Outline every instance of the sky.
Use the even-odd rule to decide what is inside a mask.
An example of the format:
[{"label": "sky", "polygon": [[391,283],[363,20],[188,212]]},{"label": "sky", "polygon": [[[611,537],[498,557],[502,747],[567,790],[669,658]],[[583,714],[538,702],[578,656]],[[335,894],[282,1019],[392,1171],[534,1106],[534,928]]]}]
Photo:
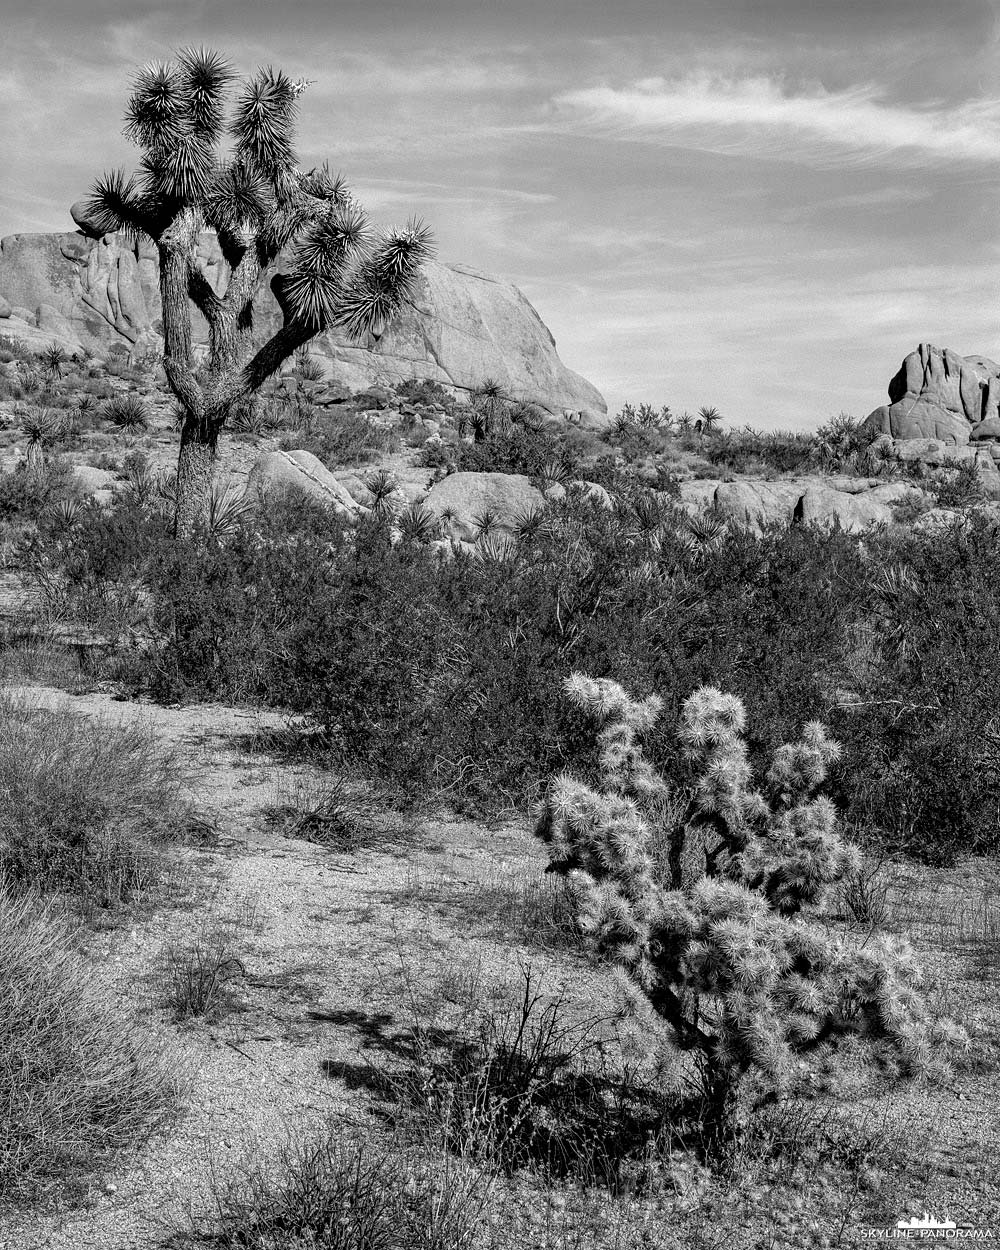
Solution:
[{"label": "sky", "polygon": [[135,70],[188,44],[224,51],[243,74],[268,63],[313,82],[301,100],[297,150],[303,169],[329,159],[380,224],[422,215],[434,229],[439,259],[502,275],[519,285],[551,329],[563,362],[597,384],[614,412],[627,400],[690,410],[715,405],[731,428],[811,429],[843,410],[862,417],[884,400],[886,385],[905,355],[923,341],[1000,360],[1000,234],[996,228],[1000,164],[1000,0],[415,0],[0,0],[5,52],[0,67],[0,234],[73,229],[67,208],[104,168],[135,165],[136,151],[121,137],[121,118]]}]

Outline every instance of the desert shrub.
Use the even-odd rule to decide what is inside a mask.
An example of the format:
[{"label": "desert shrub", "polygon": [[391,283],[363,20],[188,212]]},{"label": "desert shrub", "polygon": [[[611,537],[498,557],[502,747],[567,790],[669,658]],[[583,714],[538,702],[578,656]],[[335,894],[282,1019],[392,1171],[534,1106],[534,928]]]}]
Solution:
[{"label": "desert shrub", "polygon": [[711,464],[724,467],[735,473],[745,473],[751,471],[802,472],[816,467],[815,438],[809,434],[777,432],[762,433],[748,429],[737,432],[727,432],[712,439],[703,446],[702,453]]},{"label": "desert shrub", "polygon": [[323,774],[315,777],[297,778],[288,786],[280,787],[273,802],[265,810],[265,816],[283,835],[315,843],[333,851],[353,854],[365,850],[385,851],[413,842],[417,829],[413,824],[393,813],[386,798],[362,789],[339,776]]},{"label": "desert shrub", "polygon": [[48,891],[67,891],[102,907],[133,902],[158,883],[164,871],[164,845],[183,830],[186,809],[181,797],[179,764],[143,725],[93,721],[63,709],[48,711],[34,708],[26,701],[5,693],[0,696],[0,785],[5,801],[0,813],[0,866],[10,880]]},{"label": "desert shrub", "polygon": [[487,987],[477,981],[460,989],[454,1011],[428,1010],[426,1004],[411,1000],[405,1032],[409,1060],[403,1069],[380,1074],[398,1124],[442,1142],[456,1154],[507,1174],[525,1169],[551,1182],[566,1178],[616,1189],[632,1174],[651,1139],[665,1125],[669,1101],[637,1060],[626,1055],[609,1016],[574,1017],[561,996],[544,995],[531,967],[522,967],[516,985]]},{"label": "desert shrub", "polygon": [[[822,716],[844,748],[829,777],[830,792],[851,824],[871,830],[884,846],[934,859],[995,845],[995,812],[1000,792],[994,737],[1000,663],[980,641],[1000,629],[1000,604],[992,571],[996,541],[984,520],[955,533],[864,536],[798,525],[770,527],[760,536],[735,527],[693,527],[660,496],[619,477],[620,505],[612,512],[574,494],[521,526],[520,537],[500,551],[446,558],[419,539],[392,544],[387,509],[353,527],[301,499],[277,500],[223,542],[168,542],[162,519],[115,506],[106,517],[88,510],[49,553],[68,578],[119,578],[137,570],[148,583],[150,628],[158,642],[141,656],[147,685],[163,698],[212,697],[257,701],[303,713],[324,728],[336,758],[358,763],[414,794],[437,788],[462,807],[514,809],[537,796],[542,777],[561,766],[592,767],[594,750],[583,718],[551,695],[551,683],[579,666],[664,699],[666,725],[678,718],[685,692],[716,681],[757,710],[747,742],[752,765],[766,771],[772,752],[808,721]],[[652,760],[672,785],[692,784],[691,767],[673,736],[655,728],[646,746]],[[911,571],[917,590],[879,585],[878,570],[897,565]]]},{"label": "desert shrub", "polygon": [[81,1189],[86,1175],[107,1162],[115,1151],[137,1145],[172,1118],[178,1103],[177,1071],[160,1042],[140,1027],[88,960],[80,953],[69,929],[52,909],[0,885],[0,1097],[5,1111],[0,1124],[0,1205],[69,1196]]},{"label": "desert shrub", "polygon": [[370,1137],[342,1135],[330,1127],[312,1134],[290,1137],[271,1159],[256,1158],[244,1165],[228,1183],[216,1186],[210,1213],[193,1215],[170,1243],[178,1249],[252,1247],[268,1250],[301,1247],[334,1250],[471,1250],[484,1230],[484,1211],[489,1192],[489,1177],[479,1169],[450,1159],[445,1151],[429,1147],[408,1150]]},{"label": "desert shrub", "polygon": [[[506,432],[494,433],[479,441],[437,445],[428,450],[421,461],[429,467],[439,468],[443,460],[449,471],[511,473],[540,478],[549,464],[562,463],[571,471],[570,476],[578,476],[579,462],[560,435],[515,424]],[[442,453],[441,446],[448,448]]]},{"label": "desert shrub", "polygon": [[23,462],[7,473],[0,470],[0,520],[9,520],[13,518],[36,520],[59,501],[74,495],[74,489],[70,466],[59,458],[49,458],[39,470],[33,471]]},{"label": "desert shrub", "polygon": [[886,846],[941,863],[962,852],[994,853],[998,846],[996,813],[1000,792],[1000,747],[996,709],[1000,695],[1000,665],[992,650],[978,642],[1000,626],[1000,595],[993,572],[997,529],[987,518],[973,517],[969,522],[926,534],[905,534],[869,559],[865,585],[865,614],[852,631],[852,642],[865,661],[862,677],[838,712],[837,733],[845,745],[842,798],[853,821],[880,829]]},{"label": "desert shrub", "polygon": [[400,399],[415,406],[437,404],[450,411],[456,404],[454,397],[439,383],[430,379],[407,379],[396,384],[394,390]]},{"label": "desert shrub", "polygon": [[33,353],[22,341],[11,335],[0,335],[0,363],[8,363],[12,361],[30,361],[33,357]]},{"label": "desert shrub", "polygon": [[305,450],[315,455],[329,468],[368,463],[399,449],[399,437],[391,430],[377,426],[373,421],[355,412],[346,411],[336,416],[316,416],[305,432],[283,436],[278,445],[283,450]]},{"label": "desert shrub", "polygon": [[921,480],[921,486],[933,496],[935,506],[942,508],[959,509],[981,502],[985,497],[984,487],[976,464],[971,461],[964,461],[954,466],[938,468]]},{"label": "desert shrub", "polygon": [[[574,673],[563,685],[569,698],[600,727],[599,783],[594,787],[564,772],[553,779],[541,806],[536,833],[549,847],[551,869],[567,875],[577,897],[581,927],[598,953],[614,960],[633,988],[636,1013],[661,1023],[679,1051],[693,1055],[702,1082],[706,1149],[714,1155],[730,1151],[746,1110],[790,1087],[846,1040],[866,1041],[887,1070],[909,1076],[939,1064],[948,1046],[968,1043],[963,1031],[949,1021],[932,1019],[914,991],[921,977],[909,948],[886,937],[852,949],[814,920],[832,886],[860,867],[860,853],[840,836],[836,808],[819,792],[841,750],[816,720],[803,727],[801,738],[778,747],[762,789],[756,789],[744,739],[745,711],[741,700],[704,685],[684,701],[678,738],[696,766],[697,786],[674,828],[663,830],[663,815],[676,816],[670,787],[644,756],[641,742],[661,714],[662,702],[655,694],[636,701],[614,682]],[[669,835],[670,882],[658,881],[650,854],[655,829]],[[684,862],[689,843],[695,848],[694,864]]]}]

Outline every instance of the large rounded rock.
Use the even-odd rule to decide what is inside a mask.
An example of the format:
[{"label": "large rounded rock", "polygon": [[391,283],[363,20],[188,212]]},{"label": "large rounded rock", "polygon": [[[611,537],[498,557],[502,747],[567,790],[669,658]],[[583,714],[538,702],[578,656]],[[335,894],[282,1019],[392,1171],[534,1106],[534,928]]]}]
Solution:
[{"label": "large rounded rock", "polygon": [[448,537],[463,541],[473,541],[477,538],[484,518],[490,517],[498,527],[510,531],[519,516],[545,505],[545,498],[526,476],[512,474],[460,472],[448,476],[433,486],[426,496],[425,505],[443,520]]},{"label": "large rounded rock", "polygon": [[803,493],[796,510],[796,518],[805,523],[828,525],[838,523],[841,529],[851,532],[860,532],[876,524],[890,524],[894,519],[893,505],[908,501],[919,501],[925,499],[925,493],[918,488],[906,483],[898,482],[883,485],[862,493],[850,494],[834,490],[822,485],[812,486]]},{"label": "large rounded rock", "polygon": [[89,238],[100,239],[104,233],[96,224],[92,216],[89,212],[87,202],[79,199],[70,206],[70,215],[81,232]]},{"label": "large rounded rock", "polygon": [[0,319],[7,319],[11,317],[13,313],[13,309],[10,303],[2,297],[0,297]]},{"label": "large rounded rock", "polygon": [[79,492],[85,495],[95,495],[99,493],[113,490],[117,479],[113,472],[89,465],[80,464],[74,466],[72,472],[73,482]]},{"label": "large rounded rock", "polygon": [[354,517],[363,510],[337,478],[312,453],[302,450],[267,452],[258,457],[249,476],[247,487],[264,495],[274,492],[298,491],[332,509],[339,515]]},{"label": "large rounded rock", "polygon": [[714,509],[722,516],[744,525],[748,524],[758,527],[774,521],[791,521],[802,492],[802,485],[796,481],[720,482],[714,494]]}]

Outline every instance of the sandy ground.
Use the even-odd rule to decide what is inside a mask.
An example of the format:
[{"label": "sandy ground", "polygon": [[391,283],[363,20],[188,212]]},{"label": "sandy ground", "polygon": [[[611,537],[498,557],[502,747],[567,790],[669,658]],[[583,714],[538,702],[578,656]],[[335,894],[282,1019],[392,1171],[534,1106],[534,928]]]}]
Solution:
[{"label": "sandy ground", "polygon": [[[579,958],[538,955],[476,929],[475,893],[499,876],[538,873],[545,857],[524,823],[489,829],[465,820],[436,818],[408,832],[400,849],[340,855],[270,829],[263,811],[309,774],[250,748],[256,737],[286,724],[281,716],[212,705],[169,707],[123,703],[99,692],[72,697],[52,689],[29,687],[22,694],[44,707],[67,704],[83,714],[112,719],[140,717],[186,761],[194,802],[213,815],[220,834],[214,846],[183,848],[179,857],[189,904],[161,910],[126,929],[95,934],[92,948],[125,999],[140,1001],[154,1026],[172,1037],[191,1080],[187,1110],[167,1138],[155,1140],[118,1172],[97,1183],[84,1209],[32,1218],[0,1232],[2,1250],[147,1250],[188,1206],[206,1201],[213,1172],[222,1176],[249,1151],[267,1151],[291,1134],[331,1116],[346,1125],[367,1123],[372,1099],[363,1082],[367,1062],[391,1057],[391,1033],[401,1024],[400,988],[463,973],[499,980],[516,976],[518,960],[530,960],[546,976],[549,990],[562,986],[581,1001],[596,999],[601,982]],[[959,1071],[945,1089],[906,1089],[874,1107],[875,1122],[902,1126],[927,1151],[928,1184],[910,1197],[911,1209],[948,1210],[956,1220],[1000,1228],[1000,1078],[994,1069]],[[929,993],[975,1028],[999,1038],[998,969],[963,951],[1000,899],[1000,874],[982,865],[928,878],[917,873],[898,883],[897,909],[915,916],[913,928],[931,946],[954,926],[958,900],[979,900],[969,933],[950,933],[948,955],[929,959]],[[223,923],[246,966],[242,1008],[214,1024],[171,1026],[157,1003],[154,970],[168,946]],[[464,895],[465,913],[445,905]]]}]

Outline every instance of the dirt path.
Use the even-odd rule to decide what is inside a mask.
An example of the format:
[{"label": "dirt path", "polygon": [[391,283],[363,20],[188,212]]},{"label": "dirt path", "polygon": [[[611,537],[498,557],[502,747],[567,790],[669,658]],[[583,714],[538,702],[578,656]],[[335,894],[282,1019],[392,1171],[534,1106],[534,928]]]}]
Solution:
[{"label": "dirt path", "polygon": [[[126,932],[96,937],[94,951],[111,968],[122,997],[155,999],[150,975],[168,946],[222,921],[231,929],[247,971],[244,1009],[216,1024],[173,1029],[154,1006],[149,1012],[163,1030],[177,1032],[179,1052],[194,1077],[188,1109],[167,1140],[152,1142],[134,1165],[93,1196],[93,1208],[44,1219],[0,1235],[3,1250],[138,1250],[155,1245],[162,1229],[187,1203],[205,1200],[212,1170],[221,1173],[248,1148],[268,1152],[288,1135],[331,1116],[346,1123],[366,1121],[365,1083],[350,1078],[364,1068],[364,1025],[386,982],[404,963],[419,964],[422,977],[455,965],[448,926],[405,902],[417,879],[438,879],[473,850],[483,835],[463,822],[437,822],[422,835],[429,849],[411,845],[404,856],[388,852],[344,856],[267,831],[261,813],[293,771],[244,751],[245,739],[285,724],[281,715],[249,713],[214,705],[172,708],[120,703],[101,693],[73,697],[45,688],[24,688],[21,693],[43,708],[68,705],[81,713],[115,720],[139,718],[180,753],[193,770],[192,795],[221,818],[221,844],[211,850],[183,849],[179,857],[201,896],[194,910],[164,910]],[[490,833],[493,847],[533,849],[521,832]]]}]

